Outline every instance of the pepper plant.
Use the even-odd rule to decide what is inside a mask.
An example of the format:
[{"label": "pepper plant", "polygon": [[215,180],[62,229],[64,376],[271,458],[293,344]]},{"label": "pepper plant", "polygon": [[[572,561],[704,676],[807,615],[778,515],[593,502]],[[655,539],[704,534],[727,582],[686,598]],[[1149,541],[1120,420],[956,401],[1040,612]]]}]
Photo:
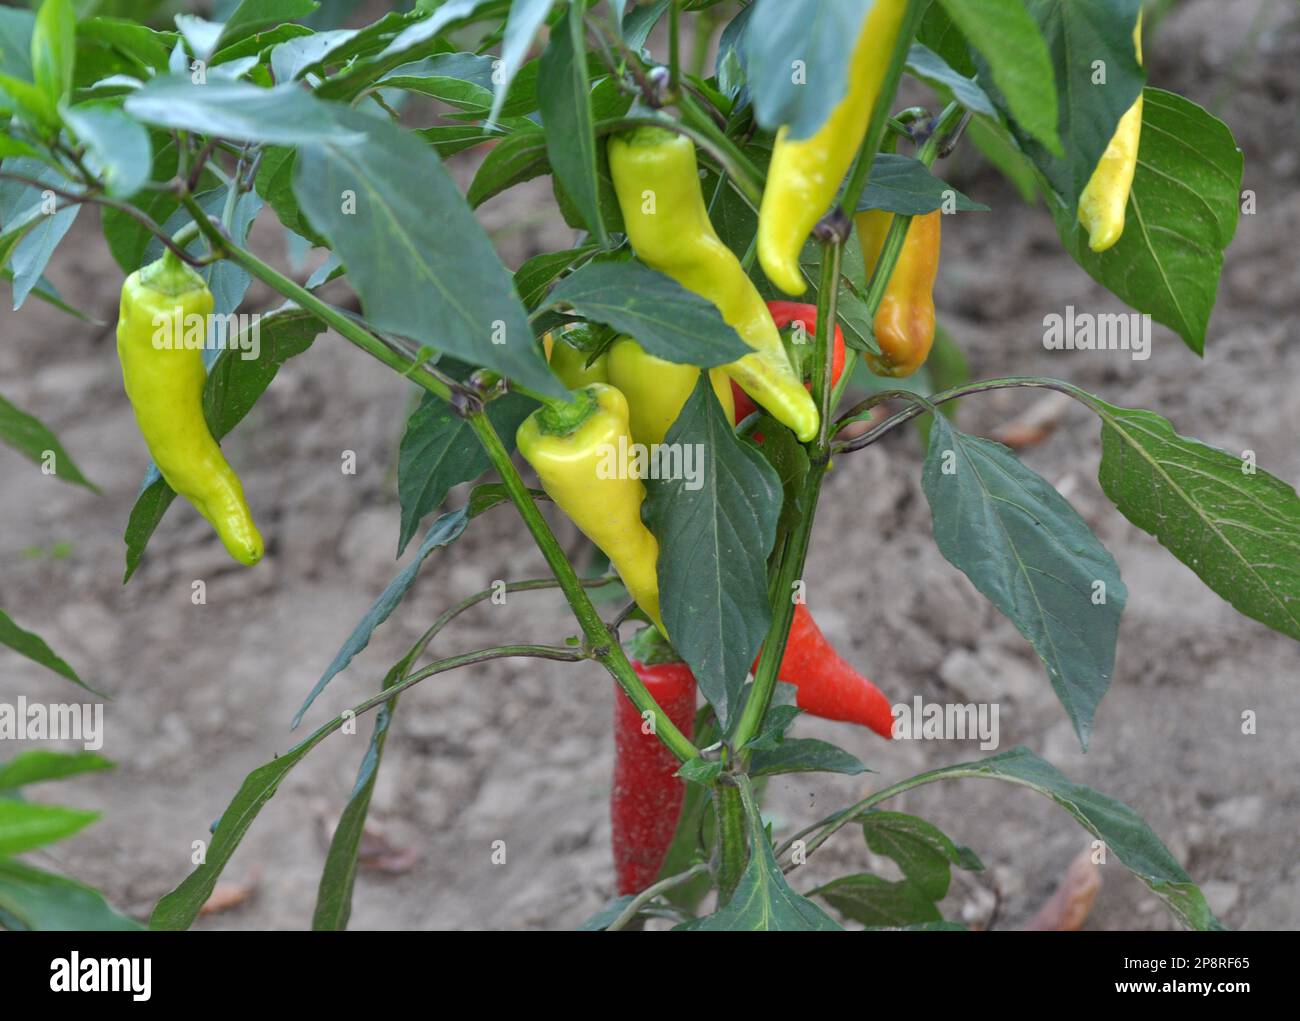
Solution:
[{"label": "pepper plant", "polygon": [[[931,360],[939,237],[986,209],[941,179],[944,157],[976,141],[1003,168],[1040,191],[1065,248],[1093,278],[1200,354],[1239,209],[1242,160],[1227,126],[1187,99],[1144,83],[1138,0],[651,0],[430,0],[357,28],[320,30],[313,0],[242,0],[216,21],[185,13],[166,26],[74,14],[72,0],[44,0],[37,13],[0,9],[0,261],[18,304],[32,297],[75,311],[41,273],[82,206],[100,205],[106,243],[125,276],[204,283],[219,318],[237,312],[254,278],[284,299],[257,321],[260,352],[249,358],[246,331],[204,351],[203,386],[124,325],[144,300],[173,315],[175,288],[125,294],[119,335],[128,387],[155,463],[124,526],[128,581],[181,492],[251,564],[263,550],[225,458],[194,461],[243,421],[273,378],[319,343],[345,342],[404,376],[422,393],[399,450],[402,550],[437,510],[415,554],[349,636],[304,702],[294,724],[392,613],[420,570],[486,513],[515,515],[542,553],[553,577],[508,582],[509,593],[559,589],[581,633],[567,643],[503,645],[429,661],[425,652],[458,615],[494,593],[469,594],[438,617],[369,698],[249,774],[217,824],[203,862],[155,907],[153,928],[189,927],[258,813],[296,763],[357,715],[375,711],[374,735],[328,853],[312,924],[346,927],[363,824],[399,696],[436,675],[510,656],[599,662],[620,688],[621,764],[614,811],[621,893],[588,926],[616,929],[663,917],[682,929],[939,926],[950,869],[982,866],[931,822],[889,810],[891,797],[923,784],[984,777],[1030,787],[1057,802],[1194,929],[1218,926],[1201,892],[1137,813],[1069,779],[1024,747],[933,770],[873,791],[791,834],[769,833],[760,811],[758,777],[800,771],[864,772],[864,764],[832,744],[786,735],[800,709],[889,731],[885,697],[826,647],[804,606],[806,554],[828,467],[852,474],[854,454],[922,416],[929,436],[921,476],[939,549],[1026,637],[1084,747],[1111,677],[1125,590],[1117,563],[1064,498],[1000,444],[959,431],[948,414],[958,401],[1003,388],[1050,388],[1076,399],[1099,419],[1104,494],[1240,612],[1300,639],[1300,506],[1294,489],[1244,458],[1182,436],[1155,411],[1120,407],[1065,381],[1043,378],[968,379]],[[483,202],[544,174],[575,242],[507,271],[473,212]],[[900,882],[858,873],[809,889],[799,867],[849,825],[902,868]],[[254,220],[276,217],[296,250],[328,253],[311,275],[280,270],[247,244]],[[562,511],[609,557],[610,574],[585,578],[566,557],[549,524]],[[4,619],[0,641],[76,677],[41,641]],[[483,155],[465,195],[443,160],[470,150]],[[322,286],[341,279],[358,298],[360,314],[324,300]],[[674,678],[671,715],[646,685],[657,665]],[[623,612],[599,610],[591,592],[625,585]],[[622,647],[637,618],[653,624],[634,656]],[[792,341],[778,331],[802,315],[779,303],[795,296],[807,304]],[[925,89],[919,107],[898,100],[904,78]],[[450,490],[475,482],[463,505],[444,508]],[[170,425],[181,421],[195,440],[178,449]],[[63,479],[81,478],[60,448]]]}]

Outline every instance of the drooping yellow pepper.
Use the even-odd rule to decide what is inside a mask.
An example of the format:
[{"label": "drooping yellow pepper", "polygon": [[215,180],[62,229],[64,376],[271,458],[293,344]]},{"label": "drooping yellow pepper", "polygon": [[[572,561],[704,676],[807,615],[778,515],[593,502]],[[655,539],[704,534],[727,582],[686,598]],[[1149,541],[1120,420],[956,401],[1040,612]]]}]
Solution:
[{"label": "drooping yellow pepper", "polygon": [[660,615],[657,573],[658,542],[640,518],[646,488],[619,453],[631,447],[628,402],[615,387],[595,382],[579,391],[575,402],[567,406],[545,406],[532,413],[520,426],[516,436],[519,452],[537,473],[543,488],[553,501],[608,558],[633,599],[666,635]]},{"label": "drooping yellow pepper", "polygon": [[658,127],[643,127],[610,138],[608,149],[611,172],[627,233],[637,257],[646,265],[676,280],[680,285],[714,303],[726,321],[755,352],[723,367],[728,375],[804,443],[815,437],[819,423],[819,411],[793,370],[767,306],[735,256],[716,235],[704,204],[693,143],[688,138]]},{"label": "drooping yellow pepper", "polygon": [[170,488],[190,501],[214,528],[230,555],[241,564],[254,565],[263,557],[263,541],[253,521],[240,482],[208,429],[201,401],[206,377],[202,351],[209,317],[214,307],[212,294],[202,278],[169,252],[161,259],[131,274],[122,286],[117,344],[125,388],[150,454]]},{"label": "drooping yellow pepper", "polygon": [[[667,361],[647,352],[632,338],[624,336],[616,340],[608,352],[608,382],[620,390],[628,401],[631,433],[634,441],[647,446],[662,443],[695,387],[700,373],[699,367]],[[720,368],[710,369],[710,381],[728,422],[734,422],[734,398],[729,378]]]},{"label": "drooping yellow pepper", "polygon": [[778,130],[759,215],[757,251],[760,263],[772,284],[791,295],[802,294],[807,287],[799,268],[799,256],[812,229],[829,208],[864,139],[906,12],[908,0],[876,0],[866,19],[850,59],[848,90],[821,127],[807,139],[792,140],[785,125]]},{"label": "drooping yellow pepper", "polygon": [[[1143,97],[1140,92],[1134,103],[1122,117],[1112,138],[1080,196],[1078,207],[1078,220],[1089,233],[1089,248],[1095,252],[1103,252],[1119,241],[1125,227],[1126,211],[1136,167],[1142,126]],[[1142,64],[1141,31],[1142,18],[1140,10],[1133,35],[1138,63]]]},{"label": "drooping yellow pepper", "polygon": [[[934,211],[911,218],[901,251],[873,323],[876,338],[881,350],[880,358],[871,353],[863,355],[872,371],[879,375],[901,377],[913,374],[927,358],[935,336],[936,316],[933,295],[941,247],[941,211]],[[869,284],[894,217],[894,213],[881,210],[867,210],[855,217]]]}]

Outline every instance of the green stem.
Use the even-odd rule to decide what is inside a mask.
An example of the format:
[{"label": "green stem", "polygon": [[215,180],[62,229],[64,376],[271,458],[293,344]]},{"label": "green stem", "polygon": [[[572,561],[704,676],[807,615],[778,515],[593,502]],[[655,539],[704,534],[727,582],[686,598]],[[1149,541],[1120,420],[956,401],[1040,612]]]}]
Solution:
[{"label": "green stem", "polygon": [[656,734],[673,755],[683,762],[699,756],[699,751],[682,733],[658,705],[632,667],[621,646],[605,625],[570,563],[523,482],[498,434],[484,412],[477,411],[467,415],[467,420],[485,450],[570,604],[591,650],[590,656],[598,661],[612,674],[639,712],[651,712],[655,718]]},{"label": "green stem", "polygon": [[[686,90],[682,90],[677,97],[677,106],[682,115],[685,127],[694,132],[693,140],[712,155],[735,182],[746,200],[756,209],[761,202],[762,190],[759,184],[763,176],[757,167],[732,139],[725,134]],[[680,124],[675,130],[687,133]]]},{"label": "green stem", "polygon": [[906,400],[910,402],[909,407],[895,414],[869,431],[851,440],[835,445],[833,449],[834,454],[853,452],[868,446],[893,429],[943,403],[982,392],[1020,387],[1052,389],[1072,397],[1096,412],[1097,406],[1093,397],[1084,390],[1062,381],[1039,377],[1003,377],[995,379],[961,385],[924,398],[911,391],[899,390],[879,391],[870,395],[839,418],[836,423],[837,430],[852,421],[864,418],[874,406],[893,400]]},{"label": "green stem", "polygon": [[731,783],[721,782],[712,789],[718,834],[713,864],[716,884],[718,888],[718,906],[724,906],[735,892],[747,863],[748,847],[745,837],[745,811],[740,789]]},{"label": "green stem", "polygon": [[[792,590],[802,573],[811,540],[811,529],[823,477],[829,462],[831,402],[834,392],[829,380],[833,366],[830,351],[836,313],[837,295],[842,246],[832,240],[823,249],[818,297],[818,319],[813,368],[813,395],[821,410],[821,427],[810,452],[811,465],[804,482],[800,501],[806,511],[787,538],[786,547],[778,565],[772,600],[773,613],[754,677],[753,687],[734,734],[733,747],[740,749],[758,733],[773,696],[795,611]],[[743,753],[742,765],[748,762],[748,753]]]},{"label": "green stem", "polygon": [[[850,823],[860,818],[863,813],[891,798],[923,785],[943,779],[985,778],[990,775],[980,763],[974,763],[968,768],[943,767],[916,775],[869,795],[853,805],[794,834],[774,850],[778,858],[789,851],[797,841],[813,833],[818,834],[804,846],[805,855],[810,855],[819,848],[836,832]],[[1027,786],[1031,786],[1027,781],[1005,775],[1002,779]],[[794,864],[787,864],[782,870],[788,872],[795,868]]]},{"label": "green stem", "polygon": [[619,931],[628,926],[636,917],[642,907],[656,897],[670,890],[687,883],[708,870],[708,864],[698,863],[685,871],[666,878],[648,887],[632,899],[622,913],[607,927],[605,931]]}]

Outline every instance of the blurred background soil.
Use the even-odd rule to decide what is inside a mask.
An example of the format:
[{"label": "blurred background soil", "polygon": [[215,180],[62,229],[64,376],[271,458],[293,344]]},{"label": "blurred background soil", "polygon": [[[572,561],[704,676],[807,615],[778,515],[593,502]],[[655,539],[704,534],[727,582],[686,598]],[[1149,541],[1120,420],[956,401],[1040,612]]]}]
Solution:
[{"label": "blurred background soil", "polygon": [[[95,687],[110,692],[103,751],[118,769],[34,789],[37,798],[103,810],[101,822],[33,859],[102,888],[116,905],[140,918],[191,869],[190,855],[249,771],[294,744],[289,718],[396,568],[395,450],[413,400],[409,385],[330,333],[288,365],[226,445],[271,547],[257,570],[236,569],[193,509],[177,503],[156,533],[138,575],[124,588],[122,532],[147,459],[122,391],[110,326],[87,326],[35,301],[0,319],[0,393],[50,425],[104,494],[57,483],[7,448],[0,448],[0,607],[41,635]],[[1029,646],[936,551],[918,478],[922,451],[914,430],[837,462],[821,505],[808,571],[810,607],[827,635],[895,699],[998,703],[1002,749],[1024,743],[1075,779],[1126,802],[1146,818],[1232,928],[1297,928],[1300,880],[1296,838],[1300,804],[1300,647],[1237,613],[1110,505],[1097,487],[1098,422],[1070,403],[1047,438],[1021,455],[1071,501],[1117,558],[1131,594],[1120,632],[1117,669],[1085,755]],[[1300,6],[1292,0],[1187,0],[1176,5],[1148,50],[1151,84],[1182,92],[1227,120],[1246,156],[1245,185],[1257,198],[1229,250],[1203,361],[1158,325],[1152,358],[1042,349],[1042,317],[1049,312],[1122,310],[1062,252],[1045,209],[1023,207],[1009,186],[966,151],[939,172],[995,211],[946,223],[938,299],[942,321],[968,354],[974,378],[1042,373],[1070,380],[1114,403],[1158,410],[1182,432],[1234,452],[1254,450],[1261,467],[1293,484],[1300,480],[1300,281],[1294,247],[1300,234]],[[612,895],[608,813],[613,682],[598,666],[505,661],[428,680],[402,698],[374,799],[368,861],[356,884],[354,928],[573,928]],[[981,855],[988,872],[957,875],[944,909],[948,917],[1015,928],[1045,901],[1090,836],[1050,801],[1024,788],[969,780],[920,788],[888,806],[921,815]],[[309,925],[328,833],[350,790],[372,726],[366,717],[353,735],[333,735],[292,772],[250,831],[223,878],[228,909],[201,919],[198,928],[300,928]],[[375,691],[385,671],[441,610],[495,580],[545,576],[547,570],[507,505],[477,519],[452,550],[432,556],[401,608],[308,715],[303,733]],[[864,730],[803,718],[795,733],[836,741],[877,772],[856,778],[796,775],[771,782],[766,807],[781,836],[900,777],[985,755],[974,742],[884,742]],[[466,613],[432,648],[439,656],[517,638],[552,642],[577,631],[559,595],[542,591]],[[544,177],[488,203],[480,213],[508,266],[572,242]],[[83,213],[49,274],[77,306],[111,324],[120,280],[90,213]],[[1177,923],[1112,856],[1088,928],[1161,930]],[[8,652],[0,652],[0,700],[80,701],[78,689]],[[848,828],[792,877],[798,889],[871,864],[859,837]],[[960,427],[987,436],[1036,404],[1035,392],[997,392],[961,406]],[[253,235],[260,252],[281,255],[283,239],[268,210]],[[481,154],[450,161],[465,187]],[[243,309],[271,308],[272,295],[254,285]],[[208,581],[207,605],[190,604],[192,579]],[[1259,733],[1243,736],[1241,716],[1256,712]],[[356,475],[340,472],[344,451],[356,452]],[[572,526],[556,523],[562,541],[580,548]],[[493,864],[493,842],[505,841],[506,863]]]}]

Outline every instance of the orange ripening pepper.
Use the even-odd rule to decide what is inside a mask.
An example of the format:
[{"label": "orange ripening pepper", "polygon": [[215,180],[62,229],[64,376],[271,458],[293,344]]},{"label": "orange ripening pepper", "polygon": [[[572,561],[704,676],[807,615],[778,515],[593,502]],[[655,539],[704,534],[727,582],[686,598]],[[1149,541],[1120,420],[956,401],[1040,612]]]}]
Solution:
[{"label": "orange ripening pepper", "polygon": [[[926,361],[933,342],[936,322],[933,289],[937,274],[941,244],[940,210],[911,218],[901,252],[874,320],[874,330],[882,356],[867,353],[865,357],[870,369],[879,376],[900,377],[911,375]],[[876,266],[894,214],[883,210],[867,210],[854,217],[867,270],[867,285]]]}]

